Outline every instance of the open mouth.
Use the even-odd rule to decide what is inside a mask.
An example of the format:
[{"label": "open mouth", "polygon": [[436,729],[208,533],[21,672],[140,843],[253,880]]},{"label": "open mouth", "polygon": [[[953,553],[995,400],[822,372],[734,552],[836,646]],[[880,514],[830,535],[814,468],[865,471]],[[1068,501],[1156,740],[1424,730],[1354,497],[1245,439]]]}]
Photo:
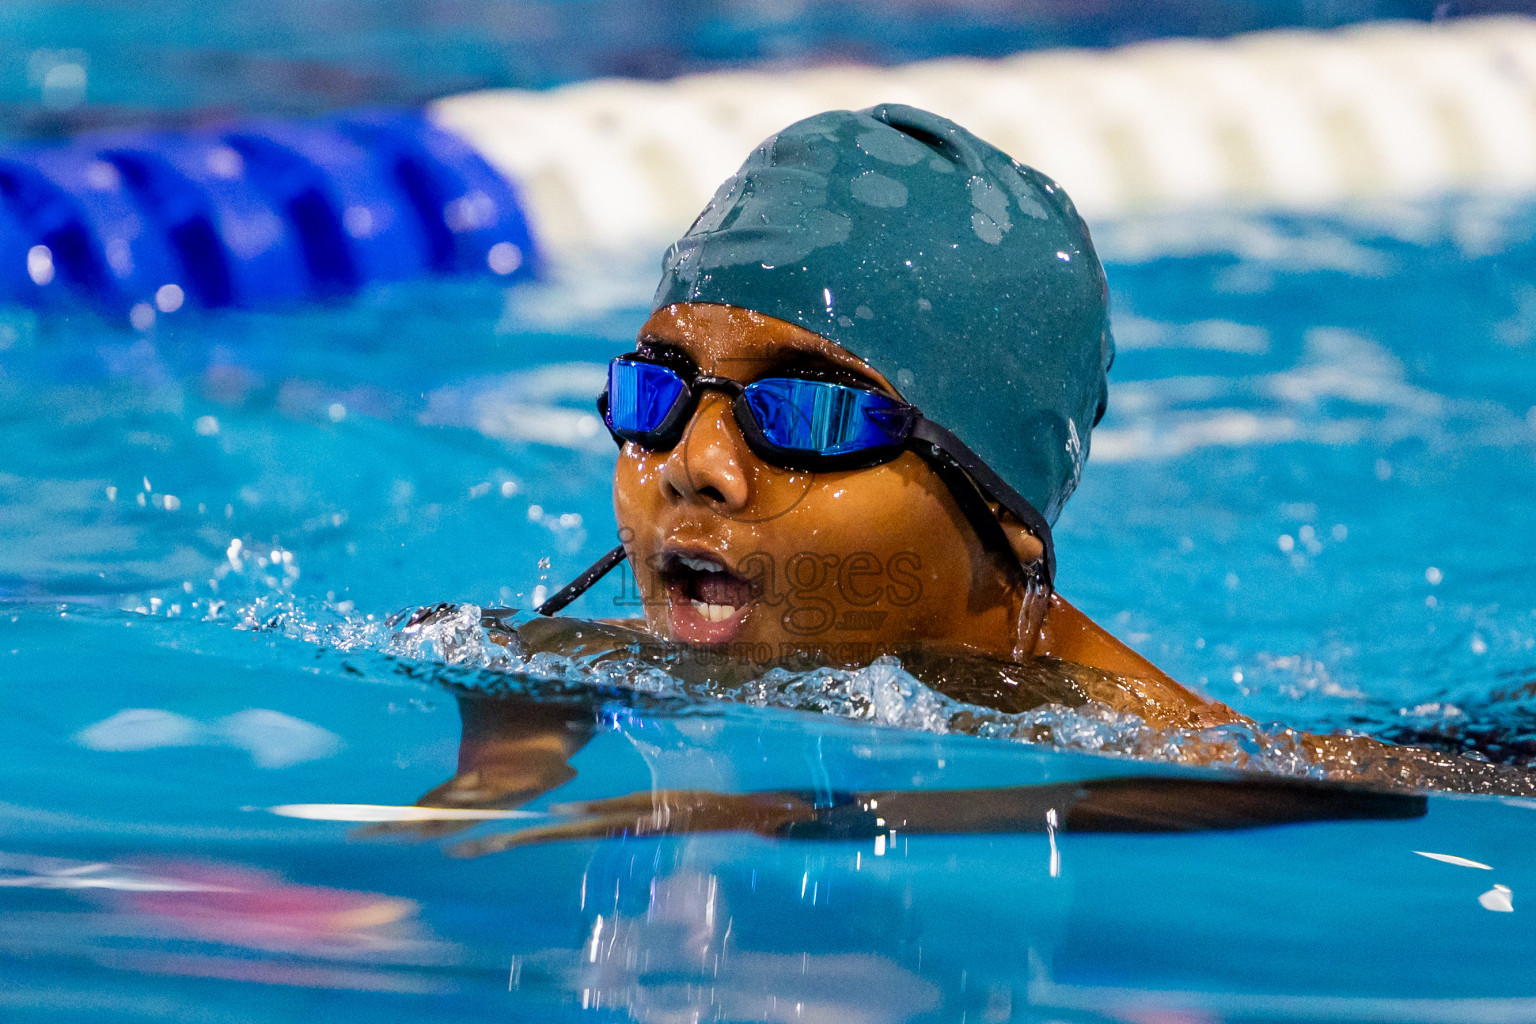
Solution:
[{"label": "open mouth", "polygon": [[745,612],[756,596],[753,582],[729,569],[716,556],[698,552],[672,552],[665,557],[661,571],[670,599],[673,629],[681,640],[700,643],[716,643],[729,640],[739,626]]}]

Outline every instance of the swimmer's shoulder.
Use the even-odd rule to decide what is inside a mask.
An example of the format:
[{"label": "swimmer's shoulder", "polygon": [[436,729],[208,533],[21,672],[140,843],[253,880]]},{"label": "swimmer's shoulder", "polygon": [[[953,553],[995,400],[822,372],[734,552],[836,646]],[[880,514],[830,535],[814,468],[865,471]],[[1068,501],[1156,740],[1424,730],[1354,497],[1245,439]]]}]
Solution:
[{"label": "swimmer's shoulder", "polygon": [[1105,672],[1108,679],[1100,685],[1090,687],[1090,696],[1119,710],[1134,713],[1155,725],[1195,728],[1247,721],[1225,704],[1203,697],[1184,687],[1057,594],[1054,594],[1034,654],[1083,665]]}]

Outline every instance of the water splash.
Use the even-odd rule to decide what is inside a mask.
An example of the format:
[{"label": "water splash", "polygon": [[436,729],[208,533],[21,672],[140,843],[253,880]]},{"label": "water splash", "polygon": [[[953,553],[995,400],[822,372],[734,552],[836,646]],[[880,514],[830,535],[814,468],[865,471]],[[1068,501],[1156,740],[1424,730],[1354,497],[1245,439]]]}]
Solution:
[{"label": "water splash", "polygon": [[882,657],[864,667],[797,670],[777,666],[743,681],[689,671],[697,662],[660,665],[637,645],[599,645],[576,654],[521,648],[478,606],[469,603],[407,610],[383,620],[338,613],[333,606],[260,601],[241,611],[241,628],[278,632],[288,637],[347,653],[367,652],[458,671],[437,674],[440,683],[481,692],[554,697],[587,688],[679,702],[682,707],[700,709],[721,703],[827,714],[852,721],[942,735],[958,734],[1077,752],[1167,762],[1191,762],[1321,779],[1330,773],[1306,754],[1296,730],[1237,724],[1199,729],[1161,728],[1092,700],[1075,708],[1053,702],[1024,712],[1006,712],[955,699],[923,683],[895,657]]},{"label": "water splash", "polygon": [[[1007,711],[955,698],[927,684],[900,658],[886,655],[862,667],[760,668],[743,672],[742,665],[608,624],[538,617],[470,604],[438,604],[381,616],[357,613],[351,603],[308,600],[278,592],[255,599],[234,613],[235,628],[281,635],[345,655],[374,655],[408,677],[456,689],[545,700],[590,699],[594,692],[629,701],[662,701],[671,713],[699,713],[732,705],[826,714],[856,722],[941,735],[955,734],[1101,756],[1262,772],[1289,777],[1349,781],[1381,786],[1536,797],[1536,774],[1530,771],[1530,714],[1510,716],[1510,701],[1526,690],[1495,694],[1495,703],[1469,716],[1459,706],[1438,715],[1439,704],[1418,707],[1365,733],[1351,729],[1319,736],[1286,725],[1244,721],[1200,728],[1160,726],[1084,696],[1077,684],[1085,673],[1115,680],[1097,670],[1048,659],[1023,664],[1014,682],[1041,682],[1036,692],[1076,693],[1071,704],[1048,699],[1025,711]],[[583,641],[571,650],[541,649],[525,633],[558,624]]]}]

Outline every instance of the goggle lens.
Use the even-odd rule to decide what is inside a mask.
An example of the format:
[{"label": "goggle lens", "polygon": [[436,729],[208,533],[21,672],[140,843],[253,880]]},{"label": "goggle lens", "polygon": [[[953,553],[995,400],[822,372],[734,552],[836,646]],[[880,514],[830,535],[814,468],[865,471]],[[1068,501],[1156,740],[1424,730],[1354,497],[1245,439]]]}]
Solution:
[{"label": "goggle lens", "polygon": [[777,448],[798,453],[836,456],[900,445],[909,417],[906,407],[877,392],[828,382],[787,378],[771,378],[751,383],[743,392],[749,410],[766,440]]},{"label": "goggle lens", "polygon": [[686,393],[687,387],[681,376],[669,368],[652,363],[617,358],[610,362],[605,415],[608,427],[616,434],[627,439],[641,440],[662,426],[673,409]]}]

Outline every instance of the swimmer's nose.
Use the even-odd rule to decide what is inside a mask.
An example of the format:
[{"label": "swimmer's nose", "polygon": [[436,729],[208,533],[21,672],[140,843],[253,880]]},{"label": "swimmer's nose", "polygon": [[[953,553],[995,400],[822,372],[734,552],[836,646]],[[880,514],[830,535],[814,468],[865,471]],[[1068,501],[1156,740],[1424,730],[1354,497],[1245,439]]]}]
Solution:
[{"label": "swimmer's nose", "polygon": [[661,469],[660,484],[670,500],[705,504],[721,512],[732,513],[743,510],[750,499],[750,490],[743,460],[750,457],[732,416],[729,399],[724,395],[710,394],[705,396],[682,438],[669,454]]}]

